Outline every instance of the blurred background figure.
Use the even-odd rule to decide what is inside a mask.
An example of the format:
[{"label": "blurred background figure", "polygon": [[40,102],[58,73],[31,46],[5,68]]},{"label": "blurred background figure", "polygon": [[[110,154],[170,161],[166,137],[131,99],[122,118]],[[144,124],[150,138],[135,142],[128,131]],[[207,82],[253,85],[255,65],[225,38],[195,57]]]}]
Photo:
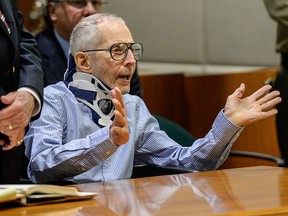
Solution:
[{"label": "blurred background figure", "polygon": [[288,128],[288,0],[263,0],[269,15],[273,20],[277,22],[277,31],[276,52],[280,53],[281,57],[281,65],[273,85],[275,89],[279,90],[281,94],[282,102],[277,105],[278,113],[276,116],[276,120],[278,141],[282,157],[285,161],[284,166],[288,166],[288,134],[287,136]]},{"label": "blurred background figure", "polygon": [[[34,5],[36,16],[41,16],[42,20],[40,27],[35,37],[39,47],[39,51],[42,57],[44,76],[44,86],[54,84],[59,81],[63,81],[64,73],[67,68],[67,62],[69,50],[69,44],[70,36],[75,25],[84,18],[93,14],[102,12],[103,6],[109,2],[102,0],[35,0]],[[136,66],[135,72],[132,78],[131,85],[130,94],[137,95],[142,98],[142,91],[137,68]]]},{"label": "blurred background figure", "polygon": [[0,45],[1,49],[0,56],[0,130],[0,183],[18,183],[21,175],[22,157],[24,148],[23,141],[26,127],[31,119],[36,119],[41,111],[43,96],[43,73],[41,67],[41,61],[33,35],[28,32],[23,26],[23,16],[18,10],[18,6],[15,0],[0,0]]}]

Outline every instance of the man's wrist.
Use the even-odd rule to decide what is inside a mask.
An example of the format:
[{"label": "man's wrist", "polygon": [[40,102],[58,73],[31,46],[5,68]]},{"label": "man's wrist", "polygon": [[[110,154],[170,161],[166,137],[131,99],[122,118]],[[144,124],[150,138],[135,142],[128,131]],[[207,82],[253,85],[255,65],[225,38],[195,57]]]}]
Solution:
[{"label": "man's wrist", "polygon": [[32,113],[32,117],[35,116],[40,113],[41,107],[41,102],[40,98],[38,94],[34,89],[27,87],[22,87],[17,90],[18,91],[26,91],[30,93],[34,98],[34,109]]}]

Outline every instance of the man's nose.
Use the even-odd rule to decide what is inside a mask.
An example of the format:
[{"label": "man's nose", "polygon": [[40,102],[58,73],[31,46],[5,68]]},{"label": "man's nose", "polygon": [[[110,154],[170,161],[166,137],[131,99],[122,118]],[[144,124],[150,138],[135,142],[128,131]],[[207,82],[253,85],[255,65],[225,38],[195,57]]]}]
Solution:
[{"label": "man's nose", "polygon": [[86,16],[93,15],[93,14],[102,12],[102,6],[98,5],[94,6],[93,5],[91,1],[87,1],[87,4],[85,8],[84,7],[84,12]]},{"label": "man's nose", "polygon": [[136,63],[136,59],[135,61],[134,55],[131,49],[128,49],[128,52],[126,58],[125,56],[125,61],[127,61],[131,63]]}]

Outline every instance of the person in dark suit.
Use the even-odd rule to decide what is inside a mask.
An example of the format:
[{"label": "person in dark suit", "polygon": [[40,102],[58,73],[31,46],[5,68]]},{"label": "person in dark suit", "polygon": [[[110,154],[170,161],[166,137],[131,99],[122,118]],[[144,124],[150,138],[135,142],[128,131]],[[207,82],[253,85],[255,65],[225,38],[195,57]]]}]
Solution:
[{"label": "person in dark suit", "polygon": [[[102,11],[102,5],[108,3],[103,0],[85,0],[81,1],[69,0],[47,0],[45,5],[42,1],[35,0],[37,6],[41,8],[42,16],[44,22],[42,28],[43,30],[34,36],[39,46],[39,51],[42,57],[44,74],[44,86],[57,83],[59,81],[63,81],[64,74],[67,68],[67,62],[69,50],[69,40],[73,29],[78,22],[83,19],[83,18]],[[131,81],[131,89],[129,93],[135,95],[142,97],[142,91],[137,67]]]},{"label": "person in dark suit", "polygon": [[288,0],[263,0],[265,6],[267,10],[268,14],[277,24],[277,37],[275,49],[277,53],[279,53],[281,59],[279,69],[273,84],[273,88],[280,91],[282,99],[281,103],[277,105],[278,113],[276,117],[276,121],[278,142],[282,158],[284,159],[284,164],[281,166],[288,167],[288,138],[287,134],[288,128]]},{"label": "person in dark suit", "polygon": [[24,138],[26,128],[31,118],[36,119],[41,111],[43,96],[43,72],[41,66],[41,59],[37,49],[36,43],[34,37],[23,26],[23,16],[18,10],[18,6],[15,0],[0,0],[0,45],[1,49],[0,56],[0,128],[1,135],[0,140],[1,149],[0,147],[0,183],[18,183],[20,178],[21,170],[21,164],[24,145],[21,145]]}]

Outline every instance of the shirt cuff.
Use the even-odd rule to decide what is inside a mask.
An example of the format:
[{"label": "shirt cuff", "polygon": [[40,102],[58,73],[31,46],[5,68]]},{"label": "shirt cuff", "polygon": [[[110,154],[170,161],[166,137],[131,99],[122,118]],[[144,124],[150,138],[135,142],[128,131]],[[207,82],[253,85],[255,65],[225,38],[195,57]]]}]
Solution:
[{"label": "shirt cuff", "polygon": [[41,102],[40,98],[38,94],[34,89],[27,87],[22,87],[17,90],[18,91],[26,91],[30,93],[34,97],[35,105],[32,115],[32,117],[36,116],[38,113],[39,115],[39,113],[41,109]]}]

